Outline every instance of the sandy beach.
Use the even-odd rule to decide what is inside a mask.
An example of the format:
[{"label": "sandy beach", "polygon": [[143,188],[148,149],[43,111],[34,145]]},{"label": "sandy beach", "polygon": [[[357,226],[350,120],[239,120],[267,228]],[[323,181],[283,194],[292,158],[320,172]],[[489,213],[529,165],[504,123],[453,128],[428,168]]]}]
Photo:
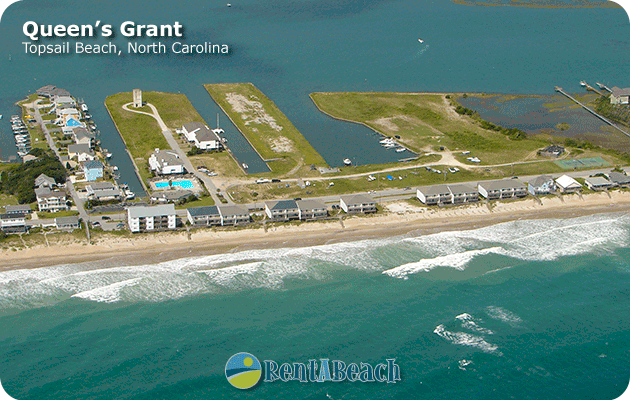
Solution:
[{"label": "sandy beach", "polygon": [[562,197],[544,197],[541,204],[532,198],[494,203],[490,206],[482,202],[474,205],[439,208],[433,207],[429,208],[403,201],[384,203],[386,213],[363,217],[348,217],[341,221],[315,222],[296,224],[287,224],[269,227],[266,233],[263,228],[232,230],[197,229],[191,232],[190,236],[185,232],[166,232],[151,234],[139,234],[130,238],[112,235],[99,237],[91,245],[81,242],[49,246],[41,245],[19,250],[3,250],[1,255],[2,263],[0,270],[31,268],[71,263],[94,262],[101,268],[110,265],[131,265],[152,264],[180,258],[263,248],[300,247],[347,241],[381,238],[408,234],[419,235],[448,230],[467,230],[519,219],[568,218],[600,213],[630,212],[630,191],[614,191],[609,193],[594,193],[582,195],[566,195]]}]

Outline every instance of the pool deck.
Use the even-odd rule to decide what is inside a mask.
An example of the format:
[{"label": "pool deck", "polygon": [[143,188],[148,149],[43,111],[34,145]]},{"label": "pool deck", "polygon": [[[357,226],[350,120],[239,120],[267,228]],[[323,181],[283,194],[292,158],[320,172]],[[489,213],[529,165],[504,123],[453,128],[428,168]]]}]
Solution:
[{"label": "pool deck", "polygon": [[[164,191],[173,189],[178,190],[190,190],[196,193],[200,193],[203,192],[203,189],[199,182],[196,178],[166,178],[153,181],[149,182],[152,191]],[[191,186],[187,185],[181,186],[176,184],[172,185],[168,185],[169,181],[172,182],[189,182],[192,184]],[[159,184],[167,184],[164,186],[156,186]]]}]

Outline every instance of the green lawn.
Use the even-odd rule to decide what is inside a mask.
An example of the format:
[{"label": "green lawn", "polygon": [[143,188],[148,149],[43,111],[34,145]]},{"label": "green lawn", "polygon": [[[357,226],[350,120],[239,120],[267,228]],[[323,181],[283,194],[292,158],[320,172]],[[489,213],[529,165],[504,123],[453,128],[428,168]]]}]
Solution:
[{"label": "green lawn", "polygon": [[[180,94],[160,92],[142,92],[144,102],[154,105],[157,109],[161,117],[167,126],[172,129],[180,129],[184,123],[195,122],[200,122],[209,126],[199,114],[188,99],[185,94]],[[148,106],[145,106],[137,110],[148,112],[152,112]]]},{"label": "green lawn", "polygon": [[40,219],[49,219],[61,217],[75,216],[79,215],[78,211],[66,210],[68,211],[49,212],[45,212],[37,211],[37,214]]},{"label": "green lawn", "polygon": [[215,203],[212,197],[208,195],[201,198],[197,200],[180,205],[175,206],[178,209],[184,209],[192,207],[209,206],[215,205]]},{"label": "green lawn", "polygon": [[163,149],[171,149],[163,135],[159,126],[156,120],[150,116],[129,112],[122,109],[122,105],[132,102],[132,93],[119,93],[106,98],[105,104],[136,165],[143,180],[146,181],[150,175],[148,168],[148,159],[156,148]]},{"label": "green lawn", "polygon": [[276,176],[303,176],[310,173],[310,165],[321,166],[327,166],[326,162],[275,104],[251,83],[237,83],[233,84],[209,84],[203,85],[215,101],[227,114],[265,161],[280,158],[283,160],[267,162],[273,172],[265,175]]}]

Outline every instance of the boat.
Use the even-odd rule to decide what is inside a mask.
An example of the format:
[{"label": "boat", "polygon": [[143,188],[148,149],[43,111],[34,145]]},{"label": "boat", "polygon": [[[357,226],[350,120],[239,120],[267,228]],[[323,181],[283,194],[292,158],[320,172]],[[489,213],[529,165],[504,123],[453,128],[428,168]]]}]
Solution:
[{"label": "boat", "polygon": [[3,115],[0,115],[0,121],[3,117]]},{"label": "boat", "polygon": [[248,169],[248,165],[246,163],[242,163],[243,170],[244,169]]},{"label": "boat", "polygon": [[106,158],[108,158],[108,159],[112,157],[112,153],[106,153]]},{"label": "boat", "polygon": [[345,158],[343,161],[343,163],[347,166],[348,166],[352,165],[352,161],[348,158]]},{"label": "boat", "polygon": [[385,138],[387,139],[380,140],[379,143],[382,144],[392,143],[395,141],[391,138]]},{"label": "boat", "polygon": [[135,193],[129,190],[125,190],[125,198],[126,200],[130,200],[135,198]]},{"label": "boat", "polygon": [[420,43],[424,43],[424,40],[419,38],[418,40]]},{"label": "boat", "polygon": [[383,144],[383,147],[388,148],[392,148],[398,146],[394,143],[386,143],[388,144]]},{"label": "boat", "polygon": [[87,112],[88,111],[88,107],[87,104],[83,103],[82,105],[81,103],[81,109],[83,112]]},{"label": "boat", "polygon": [[580,80],[580,85],[583,87],[587,86],[587,84],[583,79],[581,82]]},{"label": "boat", "polygon": [[399,153],[406,151],[406,148],[402,147],[398,148],[397,147],[396,152]]},{"label": "boat", "polygon": [[118,167],[114,165],[113,168],[112,166],[113,171],[118,171],[119,168]]}]

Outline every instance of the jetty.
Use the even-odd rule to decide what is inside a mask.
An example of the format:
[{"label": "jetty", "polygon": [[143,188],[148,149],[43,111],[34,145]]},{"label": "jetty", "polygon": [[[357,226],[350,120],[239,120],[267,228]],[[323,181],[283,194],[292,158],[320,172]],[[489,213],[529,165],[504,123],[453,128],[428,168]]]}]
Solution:
[{"label": "jetty", "polygon": [[579,101],[569,94],[563,91],[563,89],[555,85],[555,91],[562,94],[579,105],[586,110],[607,124],[618,130],[626,136],[630,137],[630,133],[623,130],[616,125],[611,121],[596,112]]}]

